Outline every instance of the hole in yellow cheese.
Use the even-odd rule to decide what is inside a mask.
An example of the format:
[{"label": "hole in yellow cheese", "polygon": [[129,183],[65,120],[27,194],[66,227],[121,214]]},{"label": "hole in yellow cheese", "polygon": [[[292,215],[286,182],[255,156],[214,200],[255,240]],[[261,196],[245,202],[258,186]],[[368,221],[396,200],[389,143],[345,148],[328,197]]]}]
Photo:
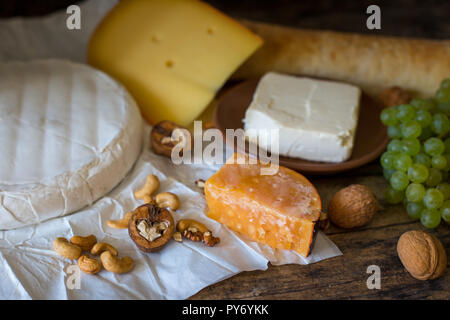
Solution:
[{"label": "hole in yellow cheese", "polygon": [[156,44],[157,42],[158,44],[161,40],[161,36],[157,35],[153,35],[151,38],[151,41]]},{"label": "hole in yellow cheese", "polygon": [[165,63],[166,67],[168,68],[172,68],[174,64],[172,60],[167,60]]}]

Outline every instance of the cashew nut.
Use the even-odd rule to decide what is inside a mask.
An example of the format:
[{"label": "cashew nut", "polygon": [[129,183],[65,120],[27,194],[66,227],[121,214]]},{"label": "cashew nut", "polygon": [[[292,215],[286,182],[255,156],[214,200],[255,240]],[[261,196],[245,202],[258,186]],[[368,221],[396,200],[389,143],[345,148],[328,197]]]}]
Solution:
[{"label": "cashew nut", "polygon": [[88,257],[87,255],[82,255],[78,260],[78,265],[80,269],[81,270],[86,273],[90,274],[94,274],[98,273],[101,269],[101,265],[97,259]]},{"label": "cashew nut", "polygon": [[118,252],[114,247],[107,243],[101,242],[97,243],[96,243],[91,250],[91,254],[96,255],[98,255],[104,252],[109,251],[112,255],[117,256],[118,254]]},{"label": "cashew nut", "polygon": [[147,195],[146,195],[142,198],[145,204],[146,203],[154,203],[154,201],[151,196]]},{"label": "cashew nut", "polygon": [[170,192],[164,192],[156,195],[155,200],[156,203],[159,207],[164,208],[170,208],[170,209],[175,211],[176,210],[180,207],[180,202],[178,196]]},{"label": "cashew nut", "polygon": [[121,219],[115,220],[109,220],[107,221],[107,225],[112,228],[120,229],[124,229],[128,228],[128,223],[130,219],[133,212],[127,212]]},{"label": "cashew nut", "polygon": [[205,232],[209,231],[207,227],[201,223],[197,221],[190,219],[182,219],[178,221],[177,226],[177,231],[183,234],[183,232],[187,230],[188,231],[205,233]]},{"label": "cashew nut", "polygon": [[60,237],[59,237],[54,240],[53,244],[53,248],[57,253],[66,258],[71,259],[77,259],[81,255],[81,251],[82,251],[80,247],[74,244],[69,243],[67,239]]},{"label": "cashew nut", "polygon": [[100,259],[103,265],[106,270],[115,273],[125,273],[130,272],[134,265],[134,262],[132,258],[128,257],[119,258],[111,253],[110,251],[105,251],[100,255]]},{"label": "cashew nut", "polygon": [[82,251],[89,251],[94,246],[97,241],[97,239],[94,234],[93,236],[92,234],[90,235],[85,237],[81,236],[74,236],[70,239],[70,243],[71,243],[80,247]]},{"label": "cashew nut", "polygon": [[134,192],[134,194],[135,198],[140,199],[144,199],[145,195],[146,196],[152,197],[150,196],[158,189],[160,185],[160,181],[156,175],[148,175],[146,181],[146,182],[143,188]]}]

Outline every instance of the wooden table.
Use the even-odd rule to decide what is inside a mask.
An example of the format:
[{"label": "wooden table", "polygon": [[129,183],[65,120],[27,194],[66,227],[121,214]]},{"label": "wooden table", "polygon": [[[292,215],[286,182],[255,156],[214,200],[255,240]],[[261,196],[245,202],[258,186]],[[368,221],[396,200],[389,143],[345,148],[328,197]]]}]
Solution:
[{"label": "wooden table", "polygon": [[[297,265],[269,266],[268,270],[245,272],[206,288],[195,295],[190,299],[450,299],[450,268],[441,278],[430,281],[420,281],[413,278],[403,267],[397,255],[396,248],[397,242],[401,234],[410,230],[427,230],[419,223],[409,218],[402,205],[393,206],[386,203],[383,196],[387,183],[382,175],[379,163],[373,163],[350,173],[331,177],[312,177],[311,181],[315,184],[322,198],[324,209],[335,192],[346,186],[356,183],[365,185],[371,188],[379,200],[382,207],[370,224],[361,228],[348,231],[332,226],[325,233],[342,251],[343,255],[313,264],[303,266]],[[371,265],[378,265],[381,270],[381,289],[368,289],[366,282],[369,276],[366,269]],[[447,255],[450,256],[450,225],[442,223],[436,230],[430,231],[440,239],[447,250]]]},{"label": "wooden table", "polygon": [[[349,173],[331,177],[313,177],[312,181],[317,187],[325,207],[332,195],[338,190],[350,184],[359,183],[369,186],[379,199],[383,207],[368,226],[355,230],[347,231],[331,227],[326,234],[343,251],[344,255],[306,266],[293,265],[271,266],[265,271],[244,272],[204,289],[192,297],[192,299],[361,299],[369,298],[382,299],[426,298],[441,299],[450,299],[450,271],[448,270],[442,278],[431,281],[421,281],[413,279],[405,270],[397,257],[396,248],[397,240],[402,233],[411,230],[423,229],[420,224],[409,219],[402,206],[389,206],[383,200],[383,194],[387,184],[381,174],[378,163],[374,163]],[[315,0],[307,1],[285,0],[270,1],[250,0],[231,1],[227,0],[205,0],[231,16],[282,24],[297,27],[329,29],[333,30],[412,37],[424,37],[441,39],[450,37],[450,2],[443,0],[435,0],[426,5],[421,0],[377,1],[382,10],[382,30],[369,31],[364,25],[368,16],[364,11],[374,1],[332,0]],[[46,14],[55,10],[67,7],[74,0],[51,0],[43,2],[30,0],[10,1],[0,2],[0,16],[5,17],[21,15],[31,16]],[[369,265],[378,265],[381,269],[381,290],[369,290],[365,284],[369,275],[366,271]],[[450,227],[444,223],[436,230],[432,231],[443,243],[449,256],[450,238]]]}]

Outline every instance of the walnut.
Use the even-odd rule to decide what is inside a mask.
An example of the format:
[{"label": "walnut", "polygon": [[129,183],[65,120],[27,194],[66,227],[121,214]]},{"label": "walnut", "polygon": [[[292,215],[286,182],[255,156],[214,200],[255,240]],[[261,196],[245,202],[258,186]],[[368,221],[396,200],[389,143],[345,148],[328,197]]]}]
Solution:
[{"label": "walnut", "polygon": [[411,94],[407,91],[399,87],[392,87],[387,89],[382,92],[381,93],[379,97],[382,102],[386,107],[390,107],[403,104],[408,104],[411,100],[412,99]]},{"label": "walnut", "polygon": [[203,233],[203,241],[205,244],[205,245],[210,247],[214,246],[220,242],[220,238],[216,237],[213,237],[211,232],[210,231],[206,231],[208,232]]},{"label": "walnut", "polygon": [[363,185],[354,184],[343,189],[336,193],[328,205],[328,216],[332,223],[342,228],[346,228],[348,229],[362,226],[368,223],[379,209],[379,203],[369,188]]},{"label": "walnut", "polygon": [[182,242],[182,236],[180,232],[175,232],[173,235],[173,239],[178,242]]},{"label": "walnut", "polygon": [[213,237],[211,232],[206,226],[199,222],[191,219],[181,219],[177,224],[177,230],[186,238],[192,241],[198,242],[203,241],[206,245],[211,247],[214,246],[220,242],[220,239],[216,237]]},{"label": "walnut", "polygon": [[194,229],[195,230],[191,230],[187,229],[185,231],[184,229],[183,236],[186,238],[192,241],[198,242],[203,240],[203,233]]},{"label": "walnut", "polygon": [[199,179],[195,181],[195,184],[198,188],[203,189],[204,189],[205,185],[205,180],[201,179]]},{"label": "walnut", "polygon": [[176,145],[180,144],[180,156],[184,152],[190,152],[191,148],[192,148],[193,140],[190,133],[187,129],[169,121],[161,121],[155,125],[152,129],[150,136],[151,144],[155,153],[171,158],[172,150]]},{"label": "walnut", "polygon": [[440,241],[433,235],[420,231],[408,231],[401,236],[397,245],[397,252],[402,263],[408,272],[415,278],[419,280],[427,280],[437,278],[443,274],[447,265],[447,257],[445,249]]},{"label": "walnut", "polygon": [[144,219],[139,221],[137,225],[137,229],[139,230],[139,234],[149,241],[153,241],[162,236],[163,231],[167,229],[168,229],[168,223],[164,221],[165,222],[157,222],[149,223],[145,220]]},{"label": "walnut", "polygon": [[171,238],[174,232],[175,224],[171,213],[167,210],[152,204],[147,203],[135,209],[130,219],[128,227],[129,235],[139,249],[146,252],[154,252],[160,250]]}]

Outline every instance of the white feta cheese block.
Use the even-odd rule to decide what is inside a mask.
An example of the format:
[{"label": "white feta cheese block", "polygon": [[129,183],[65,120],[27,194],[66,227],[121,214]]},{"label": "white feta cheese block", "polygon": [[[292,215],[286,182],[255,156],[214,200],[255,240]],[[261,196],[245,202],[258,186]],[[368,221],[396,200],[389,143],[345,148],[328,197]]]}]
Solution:
[{"label": "white feta cheese block", "polygon": [[131,168],[140,153],[143,127],[141,115],[132,97],[121,85],[107,75],[88,66],[60,60],[38,60],[31,62],[16,62],[0,63],[0,143],[2,154],[0,158],[0,229],[10,229],[37,223],[52,218],[68,214],[87,206],[106,194],[120,182]]},{"label": "white feta cheese block", "polygon": [[[270,150],[270,130],[278,128],[279,140],[278,153],[284,156],[322,162],[342,162],[350,158],[353,148],[358,119],[360,94],[360,88],[348,84],[286,75],[271,72],[263,76],[259,82],[250,105],[245,113],[244,128],[248,138],[258,139],[259,147]],[[266,139],[261,135],[267,131]]]}]

